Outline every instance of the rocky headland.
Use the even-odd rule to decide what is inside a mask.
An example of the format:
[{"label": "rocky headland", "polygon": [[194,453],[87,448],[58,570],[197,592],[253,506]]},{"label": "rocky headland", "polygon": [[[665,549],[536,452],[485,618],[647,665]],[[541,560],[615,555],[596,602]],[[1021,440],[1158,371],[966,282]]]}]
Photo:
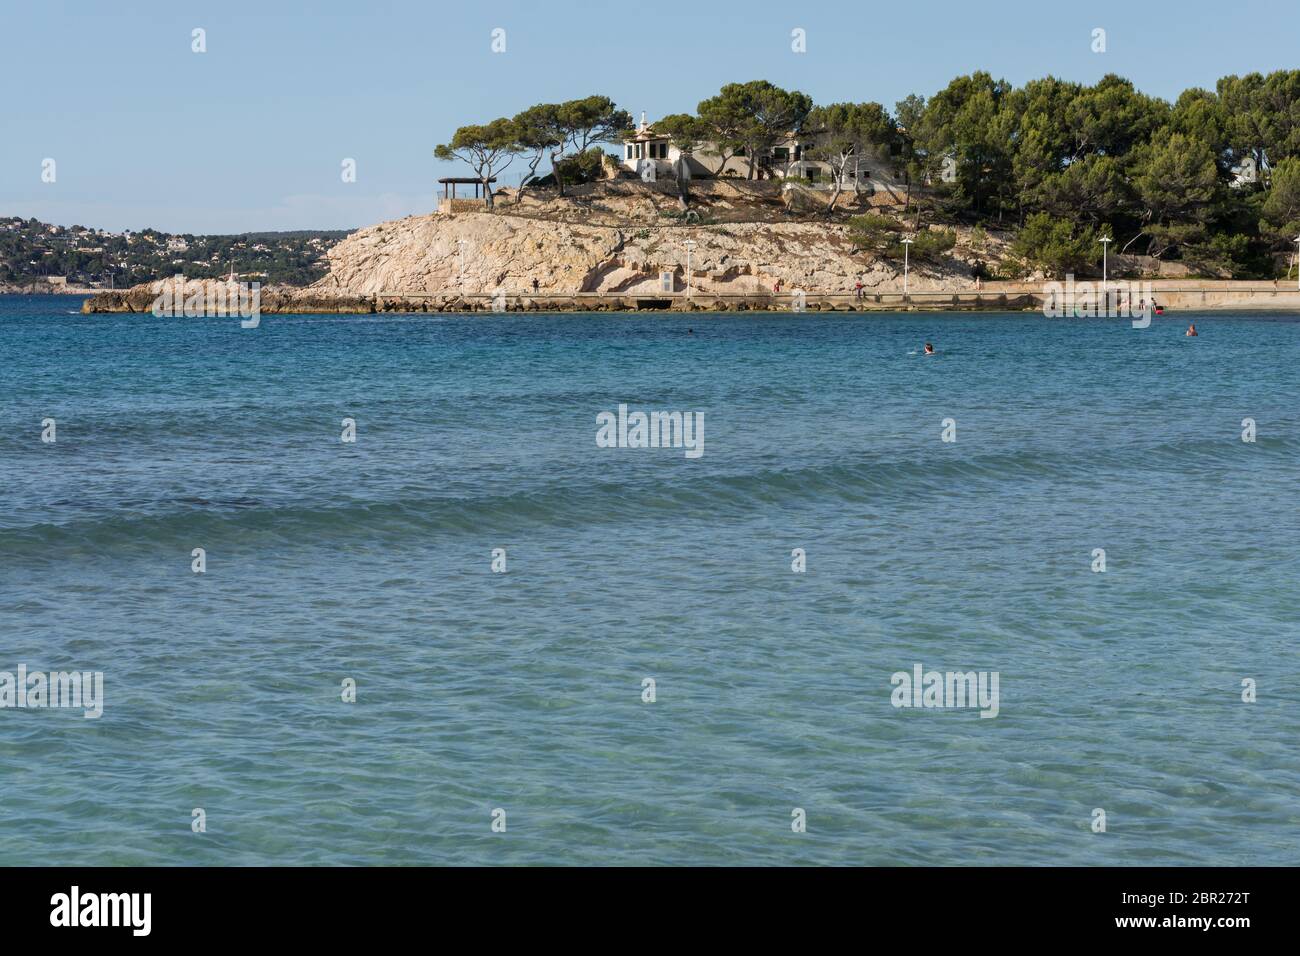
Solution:
[{"label": "rocky headland", "polygon": [[[759,308],[776,293],[853,294],[858,281],[870,292],[901,292],[903,266],[856,250],[847,222],[790,211],[790,200],[770,183],[711,183],[698,186],[689,212],[683,212],[674,192],[638,184],[601,184],[561,199],[501,192],[493,211],[438,212],[373,225],[349,235],[328,252],[329,273],[308,287],[266,286],[261,289],[262,312],[347,312],[400,309],[423,310],[504,308],[615,307],[621,299],[684,299],[689,284],[692,297]],[[912,262],[908,281],[911,292],[973,287],[969,269],[976,255],[960,245],[940,263]],[[99,294],[88,300],[84,311],[147,312],[172,279]],[[182,294],[225,286],[224,280],[188,280]]]},{"label": "rocky headland", "polygon": [[[826,194],[783,190],[777,183],[713,181],[694,185],[687,209],[671,184],[612,182],[578,187],[562,198],[540,190],[518,195],[502,189],[492,211],[472,206],[381,223],[351,233],[327,253],[329,273],[309,286],[266,285],[260,288],[261,313],[461,312],[465,311],[792,310],[797,300],[809,310],[984,309],[1039,309],[1045,304],[1043,279],[975,283],[973,267],[980,262],[996,273],[1008,262],[1007,236],[955,227],[956,245],[934,261],[911,260],[905,287],[903,263],[863,251],[853,243],[850,215],[870,211],[899,215],[900,196],[872,196],[857,206],[850,194],[836,215],[825,215]],[[1194,280],[1165,272],[1165,264],[1112,255],[1111,278],[1159,270],[1152,280],[1162,302],[1179,309],[1298,309],[1300,292],[1282,282]],[[228,301],[233,289],[225,279],[161,280],[123,290],[100,292],[83,302],[83,312],[149,312],[164,293],[171,300]]]}]

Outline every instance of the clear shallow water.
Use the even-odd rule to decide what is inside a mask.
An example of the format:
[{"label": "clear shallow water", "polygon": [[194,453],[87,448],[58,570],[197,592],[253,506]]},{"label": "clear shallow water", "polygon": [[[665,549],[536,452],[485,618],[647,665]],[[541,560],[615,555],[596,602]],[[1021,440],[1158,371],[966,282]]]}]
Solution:
[{"label": "clear shallow water", "polygon": [[[1136,332],[1125,322],[980,315],[816,316],[279,317],[245,331],[234,321],[71,315],[79,299],[2,297],[0,309],[0,670],[104,670],[106,705],[99,721],[68,710],[0,710],[0,863],[154,864],[581,863],[618,864],[1294,864],[1300,844],[1299,596],[1300,324],[1291,318],[1198,316],[1201,338],[1184,339],[1185,314]],[[595,447],[596,414],[622,402],[635,409],[704,411],[705,454]],[[1000,672],[1000,714],[892,708],[890,674],[913,667]],[[490,573],[491,549],[507,548],[509,572]],[[341,418],[357,419],[358,443],[340,443]],[[42,418],[58,420],[57,444],[39,442]],[[1258,703],[1240,702],[1243,677],[1259,681]],[[808,833],[791,833],[791,808],[807,810]],[[207,549],[207,574],[190,572],[192,548]],[[790,572],[793,547],[807,549],[808,573]],[[193,807],[207,810],[207,834],[190,832]],[[358,703],[340,702],[344,677],[358,681]],[[1089,831],[1094,807],[1107,810],[1108,833]],[[957,419],[957,443],[939,441],[943,418]],[[495,807],[507,810],[508,833],[489,832]],[[1239,440],[1246,416],[1258,421],[1258,443]],[[657,679],[657,703],[640,702],[645,676]],[[1107,573],[1089,571],[1095,547],[1107,549]],[[928,338],[941,355],[913,355]]]}]

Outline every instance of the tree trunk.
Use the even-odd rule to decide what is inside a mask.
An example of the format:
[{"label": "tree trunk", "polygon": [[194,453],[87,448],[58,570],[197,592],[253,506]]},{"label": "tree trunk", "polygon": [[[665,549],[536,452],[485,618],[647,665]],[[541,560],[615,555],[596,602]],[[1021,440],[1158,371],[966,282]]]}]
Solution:
[{"label": "tree trunk", "polygon": [[736,153],[733,152],[729,154],[724,150],[718,154],[720,159],[720,163],[717,171],[715,175],[716,180],[724,178],[724,174],[727,164],[732,158],[736,158]]},{"label": "tree trunk", "polygon": [[540,163],[543,156],[543,151],[539,149],[536,155],[529,165],[529,169],[528,173],[521,181],[519,189],[516,195],[514,204],[518,205],[521,200],[526,187],[535,177],[537,167]]},{"label": "tree trunk", "polygon": [[837,201],[842,191],[840,182],[838,177],[836,177],[834,188],[830,201],[825,211],[825,215],[829,216],[833,211]]},{"label": "tree trunk", "polygon": [[565,196],[563,180],[559,169],[558,162],[559,158],[562,158],[562,152],[558,152],[553,150],[550,155],[553,169],[553,173],[558,189],[558,195],[561,197]]},{"label": "tree trunk", "polygon": [[843,190],[843,179],[848,157],[841,152],[838,163],[832,159],[828,160],[832,179],[832,195],[825,212],[827,216],[831,214]]},{"label": "tree trunk", "polygon": [[855,204],[860,207],[862,203],[863,192],[861,186],[861,162],[855,151],[854,158],[854,178],[853,182],[854,200]]},{"label": "tree trunk", "polygon": [[1145,234],[1145,225],[1149,222],[1150,213],[1144,213],[1142,220],[1144,224],[1143,228],[1133,237],[1124,246],[1121,250],[1121,255],[1127,252],[1128,248],[1140,237]]}]

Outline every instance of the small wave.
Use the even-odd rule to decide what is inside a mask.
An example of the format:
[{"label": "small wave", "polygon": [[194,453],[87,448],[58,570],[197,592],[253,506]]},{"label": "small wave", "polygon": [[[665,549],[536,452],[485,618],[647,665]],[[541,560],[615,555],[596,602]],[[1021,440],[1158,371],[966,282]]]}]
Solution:
[{"label": "small wave", "polygon": [[[798,465],[764,464],[739,472],[645,471],[626,481],[591,481],[566,475],[530,491],[485,490],[482,494],[442,495],[418,491],[405,497],[371,500],[317,498],[280,503],[249,496],[218,498],[183,496],[161,503],[162,513],[146,514],[147,502],[134,513],[18,527],[0,532],[0,555],[39,558],[64,550],[191,547],[196,540],[277,546],[351,539],[400,541],[408,538],[553,526],[570,527],[695,518],[742,518],[763,510],[791,511],[817,504],[928,500],[940,496],[1023,490],[1029,483],[1065,483],[1081,488],[1107,487],[1117,481],[1156,480],[1219,467],[1229,470],[1240,466],[1240,450],[1221,440],[1174,441],[1104,450],[1011,451],[972,455],[930,454],[910,459],[881,459],[862,452],[829,462]],[[1275,454],[1257,461],[1292,461],[1300,442],[1283,440],[1272,443]]]}]

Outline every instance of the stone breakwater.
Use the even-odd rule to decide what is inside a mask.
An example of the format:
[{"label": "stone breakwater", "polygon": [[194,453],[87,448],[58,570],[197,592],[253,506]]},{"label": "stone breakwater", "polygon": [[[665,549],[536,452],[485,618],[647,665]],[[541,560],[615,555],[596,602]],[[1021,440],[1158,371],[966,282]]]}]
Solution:
[{"label": "stone breakwater", "polygon": [[[263,290],[261,314],[489,313],[545,313],[635,311],[714,312],[768,312],[1029,311],[1042,312],[1045,303],[1041,285],[1010,283],[986,283],[981,291],[933,290],[905,295],[900,292],[870,292],[859,298],[854,294],[806,294],[801,303],[791,294],[724,295],[705,293],[642,296],[599,294],[498,296],[484,295],[324,295],[301,289]],[[1221,282],[1153,284],[1157,299],[1169,311],[1271,311],[1300,313],[1300,292],[1279,288],[1275,283]],[[84,301],[83,312],[121,312],[150,313],[158,292],[143,285],[131,290],[102,293]]]},{"label": "stone breakwater", "polygon": [[[801,301],[790,295],[720,295],[712,294],[657,296],[587,294],[573,295],[481,296],[465,295],[359,296],[312,296],[293,289],[279,294],[274,290],[262,293],[261,314],[307,314],[589,312],[638,311],[711,312],[792,312],[933,310],[938,311],[1002,311],[1040,308],[1039,297],[1033,295],[961,294],[939,292],[903,297],[901,293],[868,295],[860,300],[851,294],[805,295]],[[83,302],[83,313],[149,313],[156,294],[132,290],[99,294]],[[236,315],[234,309],[218,313]]]},{"label": "stone breakwater", "polygon": [[[321,293],[313,290],[270,286],[260,290],[260,314],[467,313],[658,311],[693,312],[791,312],[931,310],[998,311],[1040,308],[1041,296],[1031,293],[925,291],[904,296],[901,292],[832,293],[826,294],[791,292],[718,293],[703,291],[663,293],[533,293],[522,295],[467,293],[429,293],[356,295]],[[120,312],[164,315],[170,317],[217,315],[233,317],[247,312],[246,300],[237,299],[225,280],[188,280],[179,286],[171,279],[89,297],[81,306],[84,313]],[[161,302],[161,312],[154,309]]]},{"label": "stone breakwater", "polygon": [[[260,312],[265,313],[332,313],[341,314],[366,313],[376,311],[374,298],[369,296],[313,295],[308,290],[279,286],[265,286],[260,289]],[[100,292],[83,301],[82,313],[151,313],[162,292],[162,282],[153,282],[121,290]],[[181,291],[182,301],[199,294],[205,303],[221,300],[230,301],[227,293],[228,283],[222,280],[187,280]],[[176,314],[183,314],[183,303],[174,307]],[[229,308],[230,314],[235,314],[235,309]]]}]

